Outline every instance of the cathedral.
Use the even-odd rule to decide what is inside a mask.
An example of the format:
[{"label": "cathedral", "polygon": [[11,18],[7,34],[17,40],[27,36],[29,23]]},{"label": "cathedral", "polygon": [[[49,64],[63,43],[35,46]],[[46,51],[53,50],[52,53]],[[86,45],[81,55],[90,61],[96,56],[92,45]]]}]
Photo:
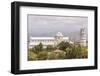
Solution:
[{"label": "cathedral", "polygon": [[[44,48],[45,48],[49,45],[50,45],[54,46],[59,44],[59,43],[63,41],[68,42],[71,44],[74,44],[74,42],[73,42],[68,38],[70,37],[64,37],[62,33],[60,32],[59,32],[53,37],[30,37],[29,42],[29,48],[32,48],[40,43],[42,43]],[[81,46],[86,46],[86,37],[85,28],[81,28],[80,33],[80,41],[79,42]]]},{"label": "cathedral", "polygon": [[29,44],[29,48],[31,48],[39,44],[40,43],[42,43],[44,48],[46,48],[47,45],[51,45],[54,46],[58,44],[62,41],[65,41],[70,43],[73,44],[73,42],[69,40],[69,37],[64,37],[62,33],[60,32],[59,32],[53,37],[30,37],[29,41],[30,39]]}]

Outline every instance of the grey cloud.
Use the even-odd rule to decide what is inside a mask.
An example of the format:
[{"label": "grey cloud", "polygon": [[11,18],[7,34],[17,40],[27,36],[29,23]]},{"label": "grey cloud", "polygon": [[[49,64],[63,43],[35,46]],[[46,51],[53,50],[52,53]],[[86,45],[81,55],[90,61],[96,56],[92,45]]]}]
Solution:
[{"label": "grey cloud", "polygon": [[37,15],[28,15],[28,36],[30,37],[31,36],[35,36],[33,37],[38,36],[38,37],[41,36],[39,37],[44,36],[56,36],[54,35],[58,32],[62,32],[65,36],[69,35],[70,37],[70,34],[78,31],[79,32],[82,27],[85,27],[87,30],[88,22],[88,18],[86,17],[80,17],[70,16],[72,17],[68,16],[63,17],[65,16],[51,16]]}]

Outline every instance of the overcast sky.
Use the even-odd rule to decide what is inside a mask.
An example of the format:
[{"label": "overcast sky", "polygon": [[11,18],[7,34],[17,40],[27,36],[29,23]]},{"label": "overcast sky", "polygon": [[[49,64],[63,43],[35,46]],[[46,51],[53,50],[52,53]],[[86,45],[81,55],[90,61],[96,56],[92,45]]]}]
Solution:
[{"label": "overcast sky", "polygon": [[42,37],[40,36],[49,37],[47,36],[51,37],[52,35],[52,37],[56,35],[57,32],[63,32],[61,33],[65,36],[69,36],[73,37],[71,35],[75,36],[74,35],[75,33],[79,33],[81,28],[84,27],[85,27],[87,31],[88,23],[88,18],[86,17],[81,17],[75,16],[77,17],[73,16],[52,16],[38,15],[28,15],[28,36],[31,37],[29,36],[38,37]]}]

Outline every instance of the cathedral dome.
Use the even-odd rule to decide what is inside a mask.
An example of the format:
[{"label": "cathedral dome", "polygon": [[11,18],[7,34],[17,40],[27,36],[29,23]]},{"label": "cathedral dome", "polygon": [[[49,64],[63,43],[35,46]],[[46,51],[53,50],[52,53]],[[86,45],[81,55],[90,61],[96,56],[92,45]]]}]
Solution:
[{"label": "cathedral dome", "polygon": [[62,36],[64,35],[60,32],[59,32],[55,35],[58,36]]}]

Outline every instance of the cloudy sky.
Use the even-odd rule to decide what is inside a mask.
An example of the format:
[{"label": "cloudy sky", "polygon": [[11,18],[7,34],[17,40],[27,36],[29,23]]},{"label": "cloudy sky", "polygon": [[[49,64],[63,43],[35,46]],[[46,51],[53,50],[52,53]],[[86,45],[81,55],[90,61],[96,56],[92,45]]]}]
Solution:
[{"label": "cloudy sky", "polygon": [[37,37],[43,37],[41,36],[46,37],[53,37],[55,36],[57,32],[63,32],[61,33],[65,36],[69,36],[72,40],[74,37],[75,41],[77,39],[79,39],[79,33],[81,28],[83,27],[87,28],[86,29],[87,32],[88,22],[88,18],[86,17],[81,17],[75,16],[77,17],[73,16],[52,16],[38,15],[34,15],[30,14],[32,15],[28,15],[28,39],[30,36]]}]

